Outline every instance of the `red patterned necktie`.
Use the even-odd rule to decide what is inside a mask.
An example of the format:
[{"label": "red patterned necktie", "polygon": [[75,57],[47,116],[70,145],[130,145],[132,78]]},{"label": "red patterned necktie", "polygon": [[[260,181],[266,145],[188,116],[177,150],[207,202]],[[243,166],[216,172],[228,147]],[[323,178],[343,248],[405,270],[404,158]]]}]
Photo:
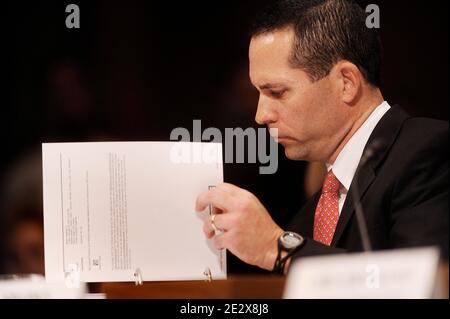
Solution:
[{"label": "red patterned necktie", "polygon": [[326,245],[330,246],[335,232],[339,217],[339,193],[340,183],[331,170],[327,175],[323,184],[322,193],[316,208],[314,224],[314,240]]}]

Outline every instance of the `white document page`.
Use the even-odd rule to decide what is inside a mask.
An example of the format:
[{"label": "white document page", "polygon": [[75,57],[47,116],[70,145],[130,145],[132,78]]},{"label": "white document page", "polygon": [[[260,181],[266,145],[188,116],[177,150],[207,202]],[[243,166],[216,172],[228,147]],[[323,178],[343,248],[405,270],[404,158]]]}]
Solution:
[{"label": "white document page", "polygon": [[142,281],[189,280],[205,280],[205,270],[209,269],[213,279],[226,279],[226,252],[216,250],[211,242],[206,239],[202,230],[203,220],[209,216],[209,209],[200,214],[195,212],[195,202],[198,195],[223,181],[222,145],[215,143],[153,142],[104,142],[100,143],[55,143],[42,145],[43,157],[45,266],[46,281],[63,281],[76,272],[81,282],[135,281],[134,273],[138,268]]}]

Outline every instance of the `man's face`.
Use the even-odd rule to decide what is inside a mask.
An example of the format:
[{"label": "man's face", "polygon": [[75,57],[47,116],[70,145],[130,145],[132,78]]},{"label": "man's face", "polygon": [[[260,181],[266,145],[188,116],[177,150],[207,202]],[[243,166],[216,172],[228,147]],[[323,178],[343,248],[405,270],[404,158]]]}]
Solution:
[{"label": "man's face", "polygon": [[250,70],[250,80],[260,93],[256,117],[256,122],[278,130],[278,142],[284,146],[286,155],[289,159],[327,162],[349,130],[347,108],[341,101],[340,90],[340,83],[331,75],[313,83],[304,71],[298,68],[294,68],[289,64],[294,40],[294,32],[292,28],[285,28],[253,37],[249,47]]}]

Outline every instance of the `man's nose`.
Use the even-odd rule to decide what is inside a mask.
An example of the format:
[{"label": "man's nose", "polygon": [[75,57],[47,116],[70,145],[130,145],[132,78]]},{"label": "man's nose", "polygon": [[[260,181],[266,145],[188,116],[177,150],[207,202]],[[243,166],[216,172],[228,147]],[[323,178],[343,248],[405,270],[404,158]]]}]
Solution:
[{"label": "man's nose", "polygon": [[263,96],[260,96],[258,103],[257,112],[255,117],[255,121],[260,125],[266,125],[270,123],[274,123],[276,120],[276,114],[269,100]]}]

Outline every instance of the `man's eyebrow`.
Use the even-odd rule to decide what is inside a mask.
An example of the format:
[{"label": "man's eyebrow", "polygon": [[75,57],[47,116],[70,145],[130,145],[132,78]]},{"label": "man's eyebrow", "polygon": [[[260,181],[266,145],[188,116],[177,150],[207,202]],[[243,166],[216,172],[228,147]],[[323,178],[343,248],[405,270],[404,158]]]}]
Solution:
[{"label": "man's eyebrow", "polygon": [[278,84],[274,83],[276,84],[266,83],[268,84],[264,84],[258,87],[262,90],[273,89],[284,87],[284,85],[280,84]]}]

